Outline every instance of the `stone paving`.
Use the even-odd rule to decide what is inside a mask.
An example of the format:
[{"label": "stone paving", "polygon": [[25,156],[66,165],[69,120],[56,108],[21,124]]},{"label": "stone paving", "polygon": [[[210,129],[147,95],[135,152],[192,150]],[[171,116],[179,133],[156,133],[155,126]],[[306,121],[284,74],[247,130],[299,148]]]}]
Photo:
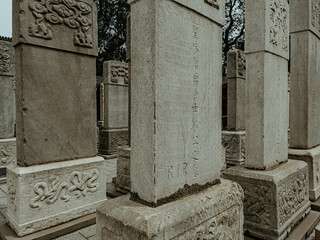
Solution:
[{"label": "stone paving", "polygon": [[[96,226],[94,223],[94,225],[81,229],[77,231],[61,237],[54,239],[57,240],[93,240],[97,238],[95,237],[96,231]],[[111,183],[113,178],[116,177],[116,172],[117,160],[118,159],[115,158],[111,159],[107,159],[105,160],[105,164],[107,169],[107,173],[106,177],[107,179],[107,183]],[[3,215],[1,213],[4,208],[6,208],[7,202],[7,186],[4,182],[4,184],[0,184],[0,222],[5,219]]]}]

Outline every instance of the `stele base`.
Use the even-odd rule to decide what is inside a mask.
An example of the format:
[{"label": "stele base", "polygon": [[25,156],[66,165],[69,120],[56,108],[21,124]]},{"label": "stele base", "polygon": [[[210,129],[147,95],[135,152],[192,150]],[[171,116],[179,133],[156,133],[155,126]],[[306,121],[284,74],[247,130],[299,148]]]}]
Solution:
[{"label": "stele base", "polygon": [[[11,138],[7,139],[0,139],[0,168],[5,168],[10,165],[15,165],[16,163],[16,138]],[[0,177],[1,179],[1,175]]]},{"label": "stele base", "polygon": [[198,193],[168,203],[156,208],[151,208],[136,202],[129,200],[130,194],[106,202],[97,209],[97,239],[104,240],[122,240],[126,239],[135,240],[167,240],[171,239],[184,240],[188,239],[192,240],[197,239],[222,239],[243,240],[243,191],[239,185],[227,180],[222,180],[222,182]]},{"label": "stele base", "polygon": [[125,146],[123,147],[119,147],[118,149],[117,162],[117,171],[116,182],[117,186],[122,193],[122,191],[126,192],[130,192],[131,187],[130,172],[130,154],[131,150],[129,146]]},{"label": "stele base", "polygon": [[292,159],[301,160],[307,163],[308,164],[309,172],[309,196],[311,201],[315,201],[319,198],[320,194],[320,146],[310,149],[289,149],[289,158]]},{"label": "stele base", "polygon": [[99,153],[104,154],[116,154],[117,152],[117,148],[123,146],[125,146],[129,144],[129,135],[128,128],[116,129],[103,129],[103,127],[100,131],[99,142]]},{"label": "stele base", "polygon": [[309,189],[308,166],[304,161],[288,160],[288,162],[282,164],[273,170],[267,171],[262,171],[247,169],[242,166],[236,166],[228,169],[223,172],[223,178],[229,179],[238,183],[242,186],[245,195],[244,202],[244,229],[253,236],[264,239],[273,240],[282,240],[286,238],[294,226],[299,222],[310,212]]},{"label": "stele base", "polygon": [[95,212],[98,205],[102,203],[106,198],[106,172],[103,158],[99,157],[91,157],[82,159],[59,162],[28,167],[8,167],[7,172],[7,179],[8,193],[6,218],[11,228],[16,232],[19,237],[54,226]]},{"label": "stele base", "polygon": [[226,161],[227,165],[240,165],[244,164],[245,158],[245,152],[246,146],[245,148],[246,132],[244,131],[222,131],[221,133],[222,141],[222,145],[224,146],[226,153]]}]

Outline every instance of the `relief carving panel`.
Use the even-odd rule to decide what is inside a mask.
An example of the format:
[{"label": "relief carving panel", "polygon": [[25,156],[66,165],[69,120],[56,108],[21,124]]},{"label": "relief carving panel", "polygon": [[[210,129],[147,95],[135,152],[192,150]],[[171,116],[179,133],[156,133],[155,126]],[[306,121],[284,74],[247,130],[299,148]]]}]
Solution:
[{"label": "relief carving panel", "polygon": [[5,145],[0,145],[0,167],[3,166],[7,166],[15,162],[16,156],[16,149],[15,144],[7,144]]},{"label": "relief carving panel", "polygon": [[311,23],[316,29],[320,31],[320,0],[312,0],[311,7],[312,8],[311,15]]},{"label": "relief carving panel", "polygon": [[110,69],[110,74],[111,78],[110,79],[111,83],[122,83],[127,84],[129,83],[128,72],[128,65],[120,64],[111,64]]},{"label": "relief carving panel", "polygon": [[71,29],[74,29],[74,45],[92,48],[93,46],[93,36],[89,33],[92,32],[92,21],[89,17],[92,11],[92,7],[88,4],[80,0],[30,0],[29,3],[29,8],[32,12],[34,17],[34,23],[30,23],[28,29],[30,36],[49,40],[54,38],[53,25],[64,25]]},{"label": "relief carving panel", "polygon": [[245,77],[246,73],[246,62],[245,55],[243,51],[238,51],[237,67],[238,71],[238,75],[241,77]]},{"label": "relief carving panel", "polygon": [[47,182],[41,182],[37,183],[34,187],[34,192],[37,196],[30,200],[29,207],[36,209],[40,209],[43,204],[51,205],[55,203],[59,199],[65,202],[69,202],[71,198],[76,198],[78,199],[84,197],[89,193],[97,192],[99,185],[97,180],[99,177],[99,169],[95,169],[84,173],[77,171],[72,172],[69,182],[65,181],[61,181],[59,176],[51,176]]},{"label": "relief carving panel", "polygon": [[10,42],[2,41],[0,39],[0,75],[12,71],[14,67],[14,51],[12,46]]}]

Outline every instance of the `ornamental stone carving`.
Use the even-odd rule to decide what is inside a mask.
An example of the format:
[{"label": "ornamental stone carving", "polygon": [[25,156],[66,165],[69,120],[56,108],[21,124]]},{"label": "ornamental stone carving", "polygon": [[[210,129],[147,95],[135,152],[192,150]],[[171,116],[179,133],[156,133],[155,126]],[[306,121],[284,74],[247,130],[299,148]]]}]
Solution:
[{"label": "ornamental stone carving", "polygon": [[5,74],[3,73],[9,72],[13,69],[14,65],[14,52],[10,42],[0,40],[0,75]]},{"label": "ornamental stone carving", "polygon": [[316,29],[320,31],[320,17],[319,19],[320,12],[320,0],[312,0],[312,7],[311,5],[312,9],[312,14],[311,23]]},{"label": "ornamental stone carving", "polygon": [[212,6],[217,9],[221,8],[220,7],[219,2],[218,0],[204,0],[204,2]]},{"label": "ornamental stone carving", "polygon": [[0,166],[7,166],[14,162],[16,157],[16,151],[15,144],[11,144],[13,145],[0,145]]},{"label": "ornamental stone carving", "polygon": [[118,83],[127,84],[129,83],[128,74],[128,65],[118,64],[112,64],[110,68],[111,77],[110,81],[112,82],[110,83]]},{"label": "ornamental stone carving", "polygon": [[74,29],[74,44],[79,46],[92,48],[93,44],[93,38],[89,31],[92,27],[92,20],[87,17],[92,11],[92,7],[88,4],[80,0],[30,0],[29,3],[29,8],[32,12],[35,19],[34,23],[30,23],[28,30],[30,36],[49,40],[54,38],[53,25],[64,25],[71,29]]},{"label": "ornamental stone carving", "polygon": [[240,77],[244,77],[246,74],[246,62],[245,55],[243,51],[238,51],[238,60],[237,64],[238,74]]},{"label": "ornamental stone carving", "polygon": [[52,205],[59,199],[65,202],[69,202],[72,197],[78,198],[85,197],[89,193],[93,193],[97,191],[99,187],[99,184],[97,180],[99,177],[99,169],[94,169],[89,172],[84,173],[77,171],[72,172],[69,182],[64,181],[60,181],[59,176],[53,176],[49,178],[48,182],[43,182],[37,183],[34,187],[34,192],[37,196],[30,200],[29,206],[36,209],[36,208],[40,209],[44,203],[48,205]]},{"label": "ornamental stone carving", "polygon": [[282,47],[283,50],[288,51],[288,47],[289,41],[288,36],[288,22],[289,20],[288,15],[288,11],[285,6],[283,2],[284,0],[272,0],[270,3],[270,25],[271,23],[270,30],[270,41],[273,45]]}]

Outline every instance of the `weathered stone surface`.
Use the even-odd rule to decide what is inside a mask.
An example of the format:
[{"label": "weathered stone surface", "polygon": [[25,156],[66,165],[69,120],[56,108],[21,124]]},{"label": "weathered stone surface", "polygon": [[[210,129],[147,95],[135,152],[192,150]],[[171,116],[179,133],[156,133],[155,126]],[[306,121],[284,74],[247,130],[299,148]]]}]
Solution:
[{"label": "weathered stone surface", "polygon": [[283,58],[267,52],[246,54],[247,68],[248,110],[248,115],[246,123],[246,157],[245,166],[257,169],[267,169],[287,160],[288,152],[288,125],[289,121],[288,116],[288,74],[286,69],[288,69],[288,61]]},{"label": "weathered stone surface", "polygon": [[221,165],[221,172],[225,170],[227,168],[226,159],[226,150],[221,144],[221,162],[222,160]]},{"label": "weathered stone surface", "polygon": [[7,168],[8,186],[8,198],[7,219],[10,225],[20,237],[30,233],[48,228],[89,214],[96,211],[96,207],[103,200],[105,200],[106,184],[104,159],[99,157],[85,159],[68,161],[58,163],[46,164],[28,167],[15,167],[11,166]]},{"label": "weathered stone surface", "polygon": [[15,107],[14,84],[14,50],[11,42],[0,40],[0,139],[8,138],[12,138],[14,135]]},{"label": "weathered stone surface", "polygon": [[246,132],[244,131],[222,131],[222,145],[224,146],[226,153],[226,163],[229,165],[235,165],[244,164],[245,160],[246,144]]},{"label": "weathered stone surface", "polygon": [[243,234],[242,228],[243,220],[243,192],[239,185],[226,180],[221,180],[223,182],[201,192],[167,204],[157,208],[151,208],[129,200],[129,194],[113,200],[109,200],[99,207],[97,211],[97,236],[99,240],[120,240],[124,239],[141,240],[146,240],[150,239],[157,240],[166,240],[173,239],[177,240],[212,239],[222,239],[243,240]]},{"label": "weathered stone surface", "polygon": [[320,96],[319,92],[320,86],[319,76],[320,72],[320,36],[316,36],[312,31],[295,32],[291,34],[291,63],[290,61],[291,73],[290,110],[290,147],[295,148],[311,148],[320,144]]},{"label": "weathered stone surface", "polygon": [[108,130],[104,129],[100,129],[99,146],[99,152],[102,154],[112,154],[117,152],[117,148],[121,146],[125,146],[128,145],[129,139],[128,130],[129,129],[126,128],[122,129],[110,129]]},{"label": "weathered stone surface", "polygon": [[52,49],[23,44],[16,47],[17,66],[16,71],[17,121],[16,132],[17,132],[18,162],[21,166],[27,166],[52,162],[95,156],[97,152],[96,139],[96,118],[95,87],[96,62],[94,57],[59,51]]},{"label": "weathered stone surface", "polygon": [[309,188],[308,167],[306,163],[302,161],[289,160],[288,162],[281,165],[275,169],[270,171],[260,171],[247,169],[242,166],[233,167],[228,169],[223,172],[223,178],[239,183],[244,190],[245,197],[244,200],[244,217],[245,215],[244,227],[252,234],[263,239],[284,239],[295,225],[310,211]]},{"label": "weathered stone surface", "polygon": [[[195,184],[202,185],[215,182],[220,178],[221,155],[221,80],[222,76],[221,61],[222,30],[221,25],[224,21],[224,1],[219,1],[219,7],[215,6],[216,1],[203,1],[142,0],[138,1],[129,1],[131,5],[131,99],[131,191],[143,200],[150,203],[155,203],[172,195],[187,185],[191,186]],[[213,21],[218,17],[220,21]]]},{"label": "weathered stone surface", "polygon": [[[251,0],[246,2],[246,20],[250,20],[245,23],[246,34],[245,48],[246,54],[263,51],[270,52],[289,60],[289,5],[287,0]],[[247,63],[248,69],[249,71],[252,67]]]},{"label": "weathered stone surface", "polygon": [[122,147],[119,147],[118,149],[117,162],[117,170],[116,183],[117,185],[121,190],[130,191],[131,187],[130,174],[130,154],[131,150],[130,147],[126,146]]},{"label": "weathered stone surface", "polygon": [[292,159],[305,161],[308,165],[309,173],[309,194],[310,200],[315,201],[319,198],[320,194],[320,146],[318,146],[318,147],[310,149],[289,149],[289,158]]},{"label": "weathered stone surface", "polygon": [[227,107],[227,130],[245,130],[245,124],[247,107],[246,100],[246,80],[245,82],[246,74],[246,64],[244,52],[239,50],[232,50],[228,52],[227,59],[228,96]]},{"label": "weathered stone surface", "polygon": [[10,138],[12,139],[0,139],[0,168],[5,167],[9,165],[14,165],[16,162],[16,139],[14,138]]},{"label": "weathered stone surface", "polygon": [[103,67],[104,71],[104,101],[104,115],[105,113],[104,119],[105,123],[104,124],[104,129],[121,128],[128,128],[128,97],[129,99],[128,90],[129,79],[128,76],[128,64],[120,62],[112,61],[105,62]]},{"label": "weathered stone surface", "polygon": [[[13,41],[14,45],[21,43],[26,43],[44,47],[68,51],[90,55],[97,56],[98,51],[97,24],[97,12],[96,5],[90,0],[70,0],[66,1],[58,0],[53,1],[49,0],[38,1],[36,0],[23,0],[19,1],[13,1]],[[72,69],[70,65],[68,69]]]}]

